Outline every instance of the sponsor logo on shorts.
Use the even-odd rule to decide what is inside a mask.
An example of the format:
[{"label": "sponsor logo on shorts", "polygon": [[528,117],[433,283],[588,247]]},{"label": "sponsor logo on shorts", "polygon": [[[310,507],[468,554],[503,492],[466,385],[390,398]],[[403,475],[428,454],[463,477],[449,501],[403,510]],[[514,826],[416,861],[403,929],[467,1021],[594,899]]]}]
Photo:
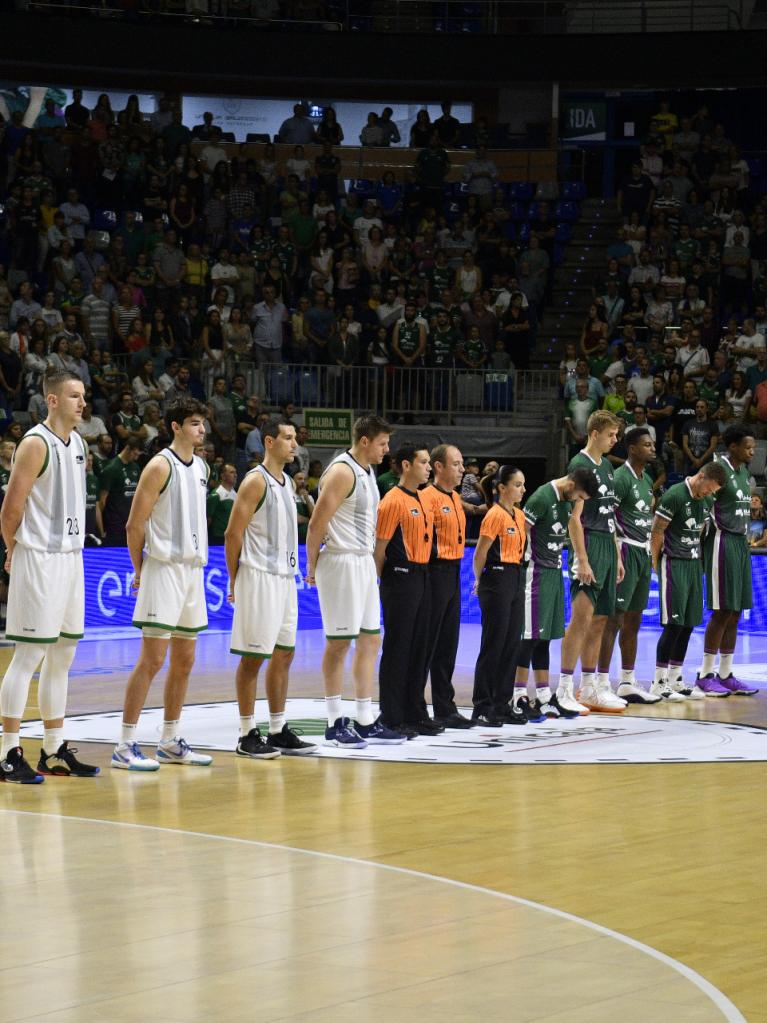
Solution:
[{"label": "sponsor logo on shorts", "polygon": [[346,626],[338,626],[340,627],[336,627],[335,631],[338,632],[344,632],[350,627]]},{"label": "sponsor logo on shorts", "polygon": [[28,633],[36,633],[37,630],[36,627],[22,627],[22,631]]},{"label": "sponsor logo on shorts", "polygon": [[409,569],[404,567],[398,567],[394,566],[394,572],[404,573],[405,574],[409,574]]}]

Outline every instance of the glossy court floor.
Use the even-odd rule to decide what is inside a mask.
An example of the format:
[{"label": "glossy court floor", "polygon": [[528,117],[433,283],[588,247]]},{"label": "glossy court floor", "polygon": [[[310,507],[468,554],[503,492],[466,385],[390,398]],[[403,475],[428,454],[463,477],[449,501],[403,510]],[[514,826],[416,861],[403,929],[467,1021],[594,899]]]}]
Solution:
[{"label": "glossy court floor", "polygon": [[[0,787],[4,938],[0,969],[0,1020],[133,1021],[159,1016],[198,1021],[498,1021],[552,1023],[683,1023],[734,1020],[767,1023],[767,901],[765,891],[764,763],[522,766],[431,765],[289,758],[259,765],[219,752],[211,770],[172,768],[144,777],[108,769],[110,746],[91,743],[80,752],[104,768],[94,781],[49,779],[41,787]],[[71,686],[70,712],[116,711],[139,641],[114,637],[80,643]],[[231,701],[235,660],[228,655],[226,635],[202,638],[189,702]],[[741,722],[767,727],[767,667],[760,696],[646,709],[644,715]],[[291,696],[320,696],[321,633],[299,634]],[[456,677],[459,702],[467,703],[479,630],[464,627]],[[749,637],[742,646],[753,676],[767,659],[767,637]],[[651,663],[656,633],[642,634],[642,669]],[[689,665],[696,666],[701,637],[695,636]],[[149,703],[161,702],[158,682]],[[33,694],[27,716],[37,717]]]}]

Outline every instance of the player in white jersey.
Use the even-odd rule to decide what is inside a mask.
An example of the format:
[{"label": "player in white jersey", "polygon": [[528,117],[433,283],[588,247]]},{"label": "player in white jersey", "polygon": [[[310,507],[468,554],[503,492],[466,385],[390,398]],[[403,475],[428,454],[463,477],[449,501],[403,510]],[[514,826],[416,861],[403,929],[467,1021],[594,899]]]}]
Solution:
[{"label": "player in white jersey", "polygon": [[[10,572],[6,636],[17,644],[0,689],[3,723],[0,774],[2,781],[28,784],[41,783],[45,774],[85,777],[97,775],[100,768],[80,763],[63,737],[69,669],[84,628],[84,585],[82,551],[85,532],[85,471],[87,448],[76,430],[85,405],[84,388],[80,378],[69,372],[46,373],[42,386],[49,412],[44,422],[25,433],[17,448],[0,517],[7,555],[5,568]],[[38,700],[44,727],[44,738],[37,772],[27,763],[19,743],[20,722],[25,709],[31,678],[41,660]]]},{"label": "player in white jersey", "polygon": [[[126,528],[128,548],[135,574],[133,589],[139,591],[133,622],[143,633],[140,657],[129,678],[125,696],[121,735],[112,757],[112,768],[150,772],[165,764],[208,766],[212,761],[211,756],[194,752],[180,734],[179,721],[195,656],[197,634],[208,625],[203,576],[208,554],[206,510],[208,466],[193,450],[204,439],[206,406],[192,397],[176,399],[165,412],[166,425],[173,439],[170,445],[152,458],[139,479]],[[136,739],[137,724],[152,682],[163,664],[170,646],[170,662],[164,690],[164,722],[156,760],[144,755]]]},{"label": "player in white jersey", "polygon": [[[318,498],[307,532],[307,583],[317,585],[326,642],[322,665],[328,725],[325,735],[326,742],[340,747],[361,748],[369,743],[401,743],[405,737],[386,728],[372,713],[372,693],[376,660],[380,646],[380,608],[374,554],[379,496],[373,466],[380,464],[388,450],[392,427],[378,416],[370,414],[361,417],[353,424],[353,447],[334,459],[321,477]],[[354,722],[343,716],[342,703],[344,663],[352,640],[356,641],[352,671],[355,685],[356,713]]]},{"label": "player in white jersey", "polygon": [[[240,720],[240,737],[235,751],[238,756],[261,760],[272,759],[282,755],[305,755],[317,752],[316,745],[302,741],[287,723],[285,710],[290,667],[294,655],[298,615],[296,577],[298,566],[298,540],[297,517],[293,484],[283,467],[293,460],[297,446],[295,427],[273,417],[261,429],[264,452],[263,462],[246,475],[237,494],[225,535],[225,548],[229,580],[228,600],[234,607],[230,652],[240,655],[236,681]],[[265,683],[269,710],[269,729],[265,741],[255,723],[255,705],[258,675],[264,660],[268,661]]]}]

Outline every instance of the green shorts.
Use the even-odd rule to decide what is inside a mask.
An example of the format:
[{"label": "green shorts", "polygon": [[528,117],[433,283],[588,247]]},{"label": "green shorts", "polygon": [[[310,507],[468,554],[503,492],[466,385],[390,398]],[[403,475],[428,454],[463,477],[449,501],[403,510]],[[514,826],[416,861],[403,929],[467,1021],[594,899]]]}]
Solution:
[{"label": "green shorts", "polygon": [[524,580],[524,617],[523,638],[530,640],[551,640],[563,638],[565,631],[563,581],[561,569],[542,568],[530,561],[526,568]]},{"label": "green shorts", "polygon": [[701,624],[703,616],[703,575],[702,564],[699,559],[690,559],[672,558],[662,555],[660,561],[659,583],[661,623],[694,628]]},{"label": "green shorts", "polygon": [[615,613],[616,603],[617,554],[614,534],[592,531],[586,531],[586,548],[590,566],[595,577],[595,583],[585,585],[578,581],[574,573],[575,564],[573,559],[570,589],[572,602],[580,592],[586,593],[594,606],[594,615],[611,615]]},{"label": "green shorts", "polygon": [[622,542],[621,547],[622,557],[624,568],[624,577],[621,583],[617,585],[616,600],[616,612],[643,612],[648,604],[652,568],[650,554],[643,548]]},{"label": "green shorts", "polygon": [[751,557],[747,537],[710,528],[704,543],[704,553],[706,577],[707,606],[709,610],[721,610],[740,611],[752,608],[752,580]]}]

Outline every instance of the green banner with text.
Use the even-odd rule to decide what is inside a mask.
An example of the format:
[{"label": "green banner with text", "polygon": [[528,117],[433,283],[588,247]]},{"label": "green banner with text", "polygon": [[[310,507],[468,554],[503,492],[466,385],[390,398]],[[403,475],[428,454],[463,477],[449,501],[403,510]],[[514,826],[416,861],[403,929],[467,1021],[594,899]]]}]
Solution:
[{"label": "green banner with text", "polygon": [[347,447],[351,445],[352,425],[352,411],[348,409],[304,409],[304,424],[310,433],[307,442],[307,446],[340,446]]}]

